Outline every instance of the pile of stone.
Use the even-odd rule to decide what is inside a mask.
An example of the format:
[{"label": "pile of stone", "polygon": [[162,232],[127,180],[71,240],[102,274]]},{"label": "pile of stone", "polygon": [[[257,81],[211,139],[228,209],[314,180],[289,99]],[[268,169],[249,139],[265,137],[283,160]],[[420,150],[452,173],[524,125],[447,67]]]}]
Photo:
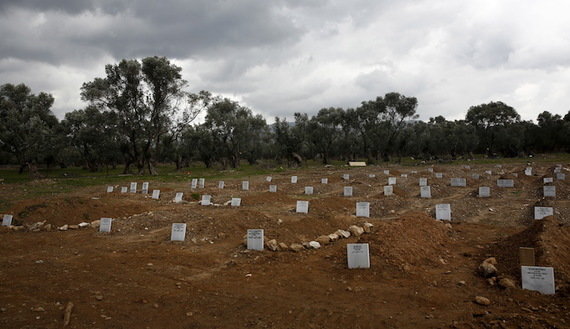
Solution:
[{"label": "pile of stone", "polygon": [[491,257],[486,259],[480,264],[478,268],[478,272],[482,277],[486,278],[488,283],[493,286],[497,285],[500,287],[505,289],[510,288],[515,288],[516,286],[513,280],[509,278],[499,274],[497,267],[498,263],[495,257]]}]

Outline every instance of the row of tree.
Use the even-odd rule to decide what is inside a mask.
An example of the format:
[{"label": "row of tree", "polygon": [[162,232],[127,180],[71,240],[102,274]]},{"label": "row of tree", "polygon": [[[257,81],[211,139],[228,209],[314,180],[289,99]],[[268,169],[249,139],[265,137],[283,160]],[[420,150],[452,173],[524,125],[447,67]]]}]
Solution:
[{"label": "row of tree", "polygon": [[[493,102],[468,108],[465,120],[448,121],[440,115],[425,122],[417,120],[417,99],[393,92],[362,103],[356,108],[323,108],[313,117],[305,113],[295,113],[293,123],[278,117],[270,126],[261,115],[254,115],[251,110],[232,100],[206,92],[192,93],[186,91],[187,83],[181,76],[181,69],[163,57],[148,57],[141,60],[127,60],[105,66],[105,76],[83,84],[80,97],[88,104],[85,108],[69,112],[61,122],[51,113],[54,97],[43,92],[35,96],[25,84],[0,86],[0,162],[20,164],[20,173],[27,168],[33,173],[37,164],[68,166],[81,165],[93,171],[110,166],[124,165],[124,172],[156,174],[156,163],[172,162],[179,170],[197,159],[209,167],[219,163],[223,168],[239,166],[243,159],[253,164],[262,159],[274,159],[279,163],[300,164],[307,159],[319,159],[325,164],[334,159],[346,160],[361,159],[373,162],[406,156],[429,160],[470,157],[476,152],[494,156],[518,156],[539,152],[570,152],[570,111],[563,117],[545,111],[538,116],[537,123],[522,121],[515,109],[501,102]],[[205,121],[199,124],[192,123],[200,112],[205,112]]]}]

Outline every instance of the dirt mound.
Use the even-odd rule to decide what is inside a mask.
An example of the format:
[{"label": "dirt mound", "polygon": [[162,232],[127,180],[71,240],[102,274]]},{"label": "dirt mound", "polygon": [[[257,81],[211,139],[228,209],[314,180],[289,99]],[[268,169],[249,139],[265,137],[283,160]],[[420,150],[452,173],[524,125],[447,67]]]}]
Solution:
[{"label": "dirt mound", "polygon": [[390,265],[395,266],[402,270],[408,270],[412,267],[426,266],[430,266],[441,263],[440,259],[445,259],[447,254],[446,245],[451,240],[449,228],[444,223],[437,221],[423,213],[417,212],[412,212],[404,215],[393,221],[375,223],[374,233],[372,234],[363,236],[362,241],[371,243],[376,250],[372,253],[375,263],[386,263]]}]

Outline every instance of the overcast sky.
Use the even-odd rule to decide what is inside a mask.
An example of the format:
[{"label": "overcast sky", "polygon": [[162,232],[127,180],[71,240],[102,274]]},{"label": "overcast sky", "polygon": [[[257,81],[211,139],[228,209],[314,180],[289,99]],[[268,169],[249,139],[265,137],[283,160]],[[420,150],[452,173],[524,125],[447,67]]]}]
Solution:
[{"label": "overcast sky", "polygon": [[206,90],[236,99],[273,123],[274,116],[292,118],[294,111],[314,114],[323,107],[357,107],[361,101],[373,99],[392,91],[419,98],[418,114],[423,121],[440,114],[449,119],[462,119],[470,106],[500,100],[514,107],[524,120],[534,119],[544,110],[564,115],[570,108],[570,1],[526,0],[479,0],[475,1],[443,0],[392,1],[338,0],[226,0],[130,0],[0,0],[0,83],[26,83],[35,93],[46,91],[55,97],[54,111],[60,119],[66,112],[83,107],[78,93],[82,83],[104,75],[104,64],[115,63],[124,58],[141,58],[154,55],[165,56],[183,68],[183,76],[193,91]]}]

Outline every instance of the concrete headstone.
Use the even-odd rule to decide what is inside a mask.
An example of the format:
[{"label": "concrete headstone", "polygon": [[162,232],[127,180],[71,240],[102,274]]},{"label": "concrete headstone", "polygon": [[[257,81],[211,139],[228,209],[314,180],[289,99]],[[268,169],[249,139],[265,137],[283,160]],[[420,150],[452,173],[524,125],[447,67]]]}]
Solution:
[{"label": "concrete headstone", "polygon": [[121,187],[121,193],[127,193],[128,192],[128,188],[126,187]]},{"label": "concrete headstone", "polygon": [[219,181],[218,184],[218,189],[224,189],[225,185],[225,182],[223,181]]},{"label": "concrete headstone", "polygon": [[249,190],[249,181],[242,181],[242,190]]},{"label": "concrete headstone", "polygon": [[175,196],[174,202],[177,203],[178,203],[182,202],[183,196],[183,192],[177,192]]},{"label": "concrete headstone", "polygon": [[392,196],[393,194],[393,185],[388,185],[383,187],[383,192],[385,196]]},{"label": "concrete headstone", "polygon": [[345,180],[349,180],[350,179],[350,175],[348,174],[343,174],[342,178]]},{"label": "concrete headstone", "polygon": [[148,194],[149,184],[149,182],[143,182],[142,186],[141,191],[143,194]]},{"label": "concrete headstone", "polygon": [[187,224],[185,223],[174,223],[172,224],[171,233],[171,241],[185,241],[186,232],[186,228]]},{"label": "concrete headstone", "polygon": [[490,170],[488,170],[484,172],[486,173],[484,174],[488,175],[492,175],[492,171]]},{"label": "concrete headstone", "polygon": [[464,178],[451,178],[451,186],[456,187],[465,187],[466,185],[466,179]]},{"label": "concrete headstone", "polygon": [[545,184],[549,183],[553,183],[554,179],[553,181],[553,177],[546,177],[544,178],[543,179],[543,183]]},{"label": "concrete headstone", "polygon": [[552,207],[534,207],[534,219],[536,220],[540,220],[548,216],[550,216],[554,215],[554,212]]},{"label": "concrete headstone", "polygon": [[269,192],[275,193],[276,191],[277,193],[277,185],[270,185],[269,188]]},{"label": "concrete headstone", "polygon": [[565,180],[565,176],[566,177],[564,173],[557,173],[556,175],[556,179],[559,180]]},{"label": "concrete headstone", "polygon": [[321,184],[328,184],[328,178],[322,178],[321,180]]},{"label": "concrete headstone", "polygon": [[100,221],[99,232],[111,232],[112,218],[100,218]]},{"label": "concrete headstone", "polygon": [[431,187],[429,186],[420,186],[420,197],[423,198],[431,198]]},{"label": "concrete headstone", "polygon": [[191,189],[196,189],[198,186],[198,180],[199,179],[195,178],[191,180]]},{"label": "concrete headstone", "polygon": [[262,229],[248,229],[247,232],[247,249],[252,250],[258,250],[260,251],[264,249],[264,230]]},{"label": "concrete headstone", "polygon": [[153,190],[152,195],[152,199],[154,199],[158,200],[160,197],[160,190]]},{"label": "concrete headstone", "polygon": [[234,207],[240,207],[241,205],[241,198],[232,198],[231,201],[231,206]]},{"label": "concrete headstone", "polygon": [[137,189],[137,183],[135,182],[131,182],[130,185],[130,193],[136,193]]},{"label": "concrete headstone", "polygon": [[311,186],[306,186],[304,189],[304,193],[307,195],[312,195],[314,191],[313,187]]},{"label": "concrete headstone", "polygon": [[525,170],[525,175],[528,176],[532,176],[532,171],[533,171],[532,167],[527,167]]},{"label": "concrete headstone", "polygon": [[395,177],[389,177],[388,180],[388,185],[396,185],[397,183],[397,178]]},{"label": "concrete headstone", "polygon": [[544,197],[556,197],[556,186],[543,186],[543,193]]},{"label": "concrete headstone", "polygon": [[12,224],[13,215],[7,214],[5,214],[3,215],[2,226],[11,226]]},{"label": "concrete headstone", "polygon": [[537,291],[543,294],[555,294],[555,288],[554,271],[553,267],[522,266],[521,267],[521,274],[522,288],[526,290],[530,290]]},{"label": "concrete headstone", "polygon": [[106,193],[112,193],[114,189],[114,187],[112,186],[108,186],[106,191],[108,192]]},{"label": "concrete headstone", "polygon": [[359,217],[370,217],[370,203],[368,202],[357,202],[356,205],[356,216]]},{"label": "concrete headstone", "polygon": [[427,186],[428,182],[428,179],[426,178],[419,178],[419,186]]},{"label": "concrete headstone", "polygon": [[203,206],[207,206],[211,205],[211,195],[202,195],[201,201],[201,205]]},{"label": "concrete headstone", "polygon": [[299,213],[308,213],[309,207],[309,201],[302,201],[298,200],[296,204],[296,212]]},{"label": "concrete headstone", "polygon": [[451,208],[450,204],[436,204],[436,219],[439,220],[451,220]]},{"label": "concrete headstone", "polygon": [[298,180],[298,177],[296,176],[292,176],[291,179],[291,183],[296,184]]},{"label": "concrete headstone", "polygon": [[204,188],[205,186],[205,178],[199,178],[198,183],[198,188]]},{"label": "concrete headstone", "polygon": [[443,173],[435,173],[435,177],[439,179],[443,178]]},{"label": "concrete headstone", "polygon": [[272,182],[272,176],[267,176],[266,178],[266,182]]},{"label": "concrete headstone", "polygon": [[499,187],[506,188],[510,188],[514,187],[514,180],[510,179],[498,179],[497,182],[497,186]]},{"label": "concrete headstone", "polygon": [[347,260],[349,269],[364,268],[370,268],[369,243],[357,243],[351,244],[350,242],[347,246]]},{"label": "concrete headstone", "polygon": [[343,189],[343,196],[348,197],[354,196],[353,195],[353,188],[350,186],[345,186]]},{"label": "concrete headstone", "polygon": [[479,178],[480,180],[480,175],[478,174],[472,174],[472,179],[478,180]]},{"label": "concrete headstone", "polygon": [[491,192],[490,187],[482,186],[480,188],[479,186],[478,195],[480,197],[490,197]]}]

